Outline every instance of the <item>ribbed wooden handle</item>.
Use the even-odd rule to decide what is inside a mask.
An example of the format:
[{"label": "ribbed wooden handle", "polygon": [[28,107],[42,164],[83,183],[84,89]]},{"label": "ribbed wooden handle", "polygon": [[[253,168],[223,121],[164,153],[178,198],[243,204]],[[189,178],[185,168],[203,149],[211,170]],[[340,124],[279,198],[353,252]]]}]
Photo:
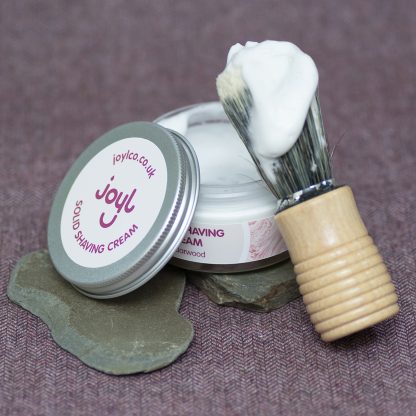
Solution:
[{"label": "ribbed wooden handle", "polygon": [[398,312],[397,296],[384,262],[367,231],[358,211],[351,189],[344,186],[286,210],[275,217],[292,259],[303,299],[312,322],[324,341],[333,341],[368,327],[393,316]]}]

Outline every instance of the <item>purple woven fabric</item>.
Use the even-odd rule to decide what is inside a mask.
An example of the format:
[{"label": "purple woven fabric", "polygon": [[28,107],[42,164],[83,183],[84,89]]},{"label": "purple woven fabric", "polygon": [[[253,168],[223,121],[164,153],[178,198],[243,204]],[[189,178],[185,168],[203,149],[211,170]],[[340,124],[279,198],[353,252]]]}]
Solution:
[{"label": "purple woven fabric", "polygon": [[[415,320],[416,152],[416,9],[413,1],[271,1],[208,0],[143,1],[115,0],[67,1],[1,0],[0,13],[0,415],[138,414],[143,415],[416,415],[416,324]],[[216,306],[190,285],[186,290],[181,311],[195,326],[195,338],[188,351],[174,364],[155,373],[124,377],[107,376],[89,368],[54,343],[45,324],[7,299],[6,287],[11,269],[23,254],[46,246],[46,225],[52,197],[67,169],[84,147],[106,130],[124,122],[151,119],[175,107],[216,99],[215,76],[222,70],[228,47],[238,41],[270,39],[292,40],[315,58],[320,72],[320,95],[329,141],[338,144],[333,160],[337,181],[352,185],[364,220],[386,260],[400,297],[401,313],[394,319],[331,345],[324,345],[313,330],[300,299],[267,315]]]}]

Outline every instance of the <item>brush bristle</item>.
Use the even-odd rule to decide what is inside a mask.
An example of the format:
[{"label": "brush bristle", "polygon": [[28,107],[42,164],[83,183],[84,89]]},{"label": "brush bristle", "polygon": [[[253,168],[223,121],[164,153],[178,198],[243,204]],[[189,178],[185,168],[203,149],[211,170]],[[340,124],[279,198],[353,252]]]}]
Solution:
[{"label": "brush bristle", "polygon": [[225,112],[231,123],[234,127],[253,159],[262,177],[270,189],[273,189],[273,184],[261,168],[260,163],[253,148],[249,133],[250,113],[253,101],[251,93],[242,76],[241,70],[237,68],[228,69],[221,73],[217,78],[216,84],[219,97]]},{"label": "brush bristle", "polygon": [[250,129],[250,115],[253,108],[253,99],[250,90],[244,81],[239,69],[227,69],[217,77],[217,91],[225,112],[247,148],[256,164],[260,173],[270,189],[278,199],[282,200],[319,183],[332,179],[332,170],[323,125],[319,102],[317,93],[313,99],[305,123],[300,136],[293,147],[285,154],[273,160],[267,159],[256,153],[252,145],[253,141]]},{"label": "brush bristle", "polygon": [[[219,75],[216,82],[218,95],[228,117],[239,134],[244,143],[247,147],[251,147],[247,128],[250,120],[250,111],[252,107],[252,97],[250,91],[243,79],[240,69],[236,68],[237,69],[228,69]],[[251,149],[249,149],[251,154]]]},{"label": "brush bristle", "polygon": [[216,81],[217,89],[219,96],[225,98],[229,97],[233,97],[240,94],[246,88],[246,84],[243,79],[239,68],[232,68],[225,71],[218,76]]}]

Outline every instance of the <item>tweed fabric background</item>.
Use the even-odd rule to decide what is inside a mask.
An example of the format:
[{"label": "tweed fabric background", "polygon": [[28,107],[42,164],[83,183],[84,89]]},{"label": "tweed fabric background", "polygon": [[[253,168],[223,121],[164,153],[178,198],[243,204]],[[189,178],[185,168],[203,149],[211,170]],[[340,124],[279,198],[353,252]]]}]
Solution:
[{"label": "tweed fabric background", "polygon": [[[416,9],[414,1],[353,0],[348,2],[295,0],[288,1],[104,0],[81,1],[73,0],[1,0],[0,7],[0,415],[138,414],[154,415],[416,415],[416,324],[415,320],[416,150]],[[57,186],[76,156],[95,138],[115,125],[134,120],[149,120],[166,111],[192,103],[216,99],[214,78],[222,70],[228,46],[238,41],[270,39],[292,40],[313,56],[320,71],[320,94],[329,142],[338,145],[333,159],[337,180],[352,185],[363,217],[382,253],[399,291],[401,312],[395,319],[330,345],[323,344],[312,329],[301,299],[267,315],[216,306],[192,286],[186,287],[181,313],[193,323],[196,335],[188,351],[174,364],[155,373],[123,377],[108,376],[89,368],[54,344],[46,326],[38,319],[9,301],[5,295],[9,274],[19,257],[33,250],[45,247],[48,211]]]}]

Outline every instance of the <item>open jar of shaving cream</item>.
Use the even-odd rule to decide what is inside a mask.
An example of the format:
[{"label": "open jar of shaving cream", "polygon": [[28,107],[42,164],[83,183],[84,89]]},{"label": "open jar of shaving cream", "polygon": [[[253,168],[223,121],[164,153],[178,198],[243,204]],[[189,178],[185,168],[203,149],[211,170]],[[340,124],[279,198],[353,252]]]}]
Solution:
[{"label": "open jar of shaving cream", "polygon": [[50,212],[48,226],[48,248],[51,259],[58,272],[75,287],[87,296],[101,299],[117,297],[135,290],[157,274],[169,261],[188,269],[231,273],[256,269],[278,262],[287,257],[287,252],[274,220],[276,201],[261,179],[245,148],[228,122],[219,103],[207,103],[178,110],[159,119],[159,123],[135,122],[119,126],[104,134],[88,146],[75,161],[64,178],[55,196]]},{"label": "open jar of shaving cream", "polygon": [[171,259],[171,263],[186,269],[204,271],[229,273],[253,270],[268,266],[288,258],[287,250],[274,219],[277,202],[262,180],[248,152],[229,122],[219,101],[194,105],[175,110],[158,118],[155,122],[186,137],[194,149],[198,159],[200,170],[200,188],[198,202],[190,225],[180,245]]}]

